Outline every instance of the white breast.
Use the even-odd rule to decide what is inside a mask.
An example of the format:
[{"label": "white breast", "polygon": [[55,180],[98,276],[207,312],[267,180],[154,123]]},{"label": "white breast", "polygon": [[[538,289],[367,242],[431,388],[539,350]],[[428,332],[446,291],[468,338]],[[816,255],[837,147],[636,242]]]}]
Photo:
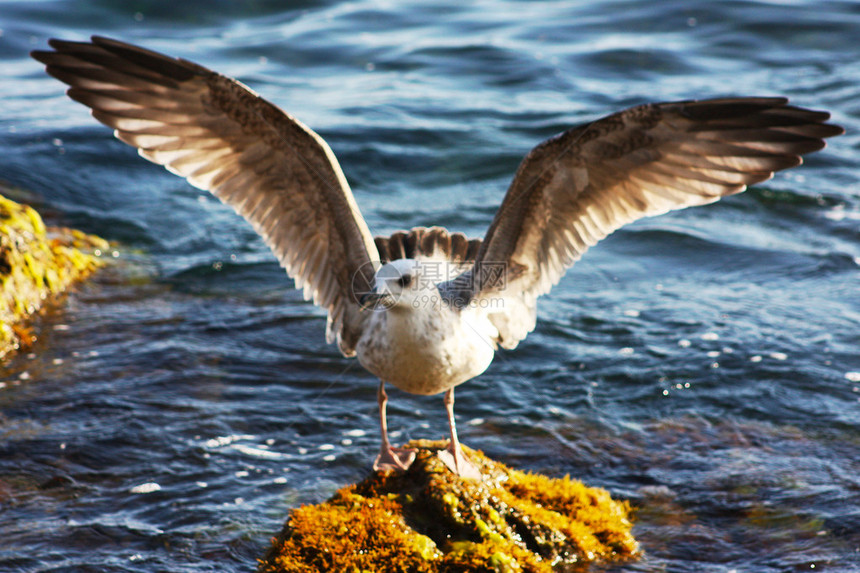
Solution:
[{"label": "white breast", "polygon": [[484,372],[493,360],[495,327],[483,316],[467,308],[458,312],[444,305],[419,305],[417,306],[399,306],[386,311],[373,313],[359,341],[357,348],[358,359],[363,366],[382,380],[410,393],[428,395],[443,392]]}]

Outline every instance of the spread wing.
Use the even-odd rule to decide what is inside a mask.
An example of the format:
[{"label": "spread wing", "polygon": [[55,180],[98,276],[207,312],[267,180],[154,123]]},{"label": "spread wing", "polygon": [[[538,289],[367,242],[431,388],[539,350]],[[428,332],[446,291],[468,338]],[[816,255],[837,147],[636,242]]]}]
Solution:
[{"label": "spread wing", "polygon": [[444,295],[461,305],[480,298],[502,297],[505,311],[490,316],[500,332],[500,345],[511,349],[535,327],[535,298],[549,291],[566,271],[589,247],[628,222],[677,209],[714,202],[724,196],[743,191],[749,185],[769,179],[775,171],[801,164],[801,155],[824,148],[824,138],[844,133],[840,127],[825,123],[830,114],[789,106],[784,98],[741,98],[667,103],[638,106],[573,129],[540,144],[525,157],[485,237],[473,268],[440,288]]},{"label": "spread wing", "polygon": [[117,138],[138,149],[140,155],[187,179],[192,185],[211,192],[248,220],[269,246],[300,289],[329,313],[327,339],[336,340],[344,353],[352,356],[363,318],[358,309],[356,293],[367,292],[373,283],[374,263],[379,258],[373,239],[360,213],[345,178],[331,149],[317,134],[240,83],[188,61],[167,56],[107,38],[93,37],[91,43],[50,40],[55,51],[34,51],[31,56],[45,64],[48,73],[71,86],[67,93],[71,98],[91,108],[93,117],[113,129]]}]

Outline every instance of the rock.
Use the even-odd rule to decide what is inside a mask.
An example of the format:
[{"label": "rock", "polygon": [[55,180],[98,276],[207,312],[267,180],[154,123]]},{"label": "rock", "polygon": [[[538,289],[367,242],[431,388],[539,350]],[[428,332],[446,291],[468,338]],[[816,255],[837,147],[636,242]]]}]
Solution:
[{"label": "rock", "polygon": [[591,563],[630,559],[638,554],[638,545],[632,536],[629,504],[613,500],[606,490],[588,487],[568,477],[556,479],[511,469],[467,447],[466,452],[485,477],[483,482],[461,479],[451,473],[436,455],[448,443],[420,440],[407,445],[418,450],[417,460],[404,474],[391,471],[373,473],[361,483],[345,487],[324,503],[292,509],[289,520],[261,561],[259,570],[266,573],[351,571],[360,572],[527,572],[582,571]]},{"label": "rock", "polygon": [[[42,307],[46,301],[64,291],[72,284],[86,277],[102,264],[96,253],[108,249],[107,242],[97,237],[71,229],[56,227],[46,227],[38,213],[30,207],[14,202],[0,194],[0,360],[21,346],[31,343],[35,338],[27,325],[28,319]],[[0,191],[7,193],[11,190],[0,185]]]}]

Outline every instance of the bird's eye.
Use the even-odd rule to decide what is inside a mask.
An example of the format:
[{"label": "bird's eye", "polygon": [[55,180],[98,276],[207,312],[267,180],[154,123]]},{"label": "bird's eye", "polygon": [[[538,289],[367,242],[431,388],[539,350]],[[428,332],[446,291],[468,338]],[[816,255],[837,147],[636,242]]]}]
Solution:
[{"label": "bird's eye", "polygon": [[402,275],[402,276],[398,278],[397,282],[399,286],[404,288],[407,287],[411,284],[412,280],[412,276],[410,275]]}]

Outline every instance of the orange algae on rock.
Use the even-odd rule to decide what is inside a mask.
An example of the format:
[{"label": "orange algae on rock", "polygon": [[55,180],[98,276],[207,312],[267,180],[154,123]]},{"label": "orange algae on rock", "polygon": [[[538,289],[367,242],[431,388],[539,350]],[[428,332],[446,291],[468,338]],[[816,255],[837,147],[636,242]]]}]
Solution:
[{"label": "orange algae on rock", "polygon": [[387,571],[408,573],[433,571],[429,564],[437,552],[429,539],[417,537],[404,522],[401,504],[392,498],[368,498],[354,493],[355,485],[340,490],[329,502],[315,506],[305,506],[292,511],[290,518],[290,541],[279,546],[277,554],[271,556],[269,570],[305,572],[328,571],[379,571],[382,563]]},{"label": "orange algae on rock", "polygon": [[[67,228],[46,227],[42,219],[34,209],[0,195],[0,359],[35,338],[27,325],[27,319],[41,308],[47,300],[65,290],[72,284],[86,277],[102,264],[98,256],[92,253],[109,248],[107,242],[100,238]],[[0,184],[0,190],[9,191]]]},{"label": "orange algae on rock", "polygon": [[638,546],[631,534],[630,507],[626,502],[614,501],[606,490],[588,487],[571,478],[554,479],[509,468],[467,448],[468,453],[486,478],[481,482],[462,479],[452,474],[436,455],[447,443],[421,440],[408,445],[419,450],[416,461],[407,473],[375,472],[360,483],[339,490],[330,500],[318,505],[300,507],[292,511],[288,521],[260,563],[260,570],[267,573],[347,571],[461,572],[513,573],[520,572],[584,571],[590,563],[630,559],[638,554]]}]

